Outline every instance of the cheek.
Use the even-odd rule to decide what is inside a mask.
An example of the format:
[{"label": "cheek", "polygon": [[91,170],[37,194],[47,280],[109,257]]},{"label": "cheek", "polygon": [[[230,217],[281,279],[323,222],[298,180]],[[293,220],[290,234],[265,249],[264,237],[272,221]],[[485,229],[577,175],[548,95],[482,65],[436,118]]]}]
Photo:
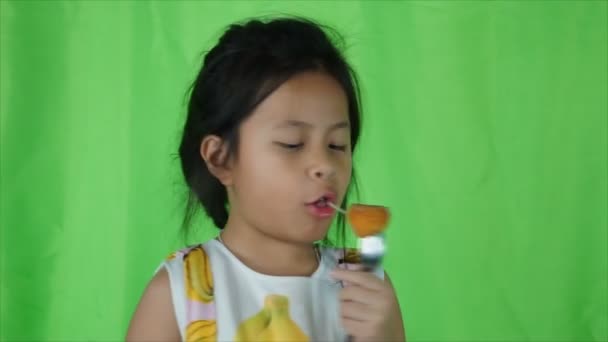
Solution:
[{"label": "cheek", "polygon": [[238,170],[235,174],[235,187],[255,197],[254,200],[259,200],[260,198],[277,197],[279,191],[284,192],[285,188],[291,184],[291,177],[292,173],[290,170],[294,166],[285,162],[284,158],[280,158],[274,153],[268,149],[260,148],[251,148],[242,152],[238,165]]},{"label": "cheek", "polygon": [[350,181],[352,176],[352,160],[351,156],[350,156],[343,158],[343,160],[339,163],[340,167],[340,172],[344,177],[346,180],[347,185]]},{"label": "cheek", "polygon": [[352,159],[348,158],[348,159],[341,162],[340,165],[339,169],[340,168],[338,172],[340,176],[338,177],[343,194],[342,196],[346,196],[346,192],[352,180]]},{"label": "cheek", "polygon": [[297,202],[298,190],[297,181],[293,174],[285,163],[268,152],[264,153],[257,151],[258,153],[250,153],[240,160],[239,171],[234,181],[234,187],[241,214],[250,222],[269,231],[274,230],[286,223],[285,220],[291,220],[291,216],[284,213],[290,213]]}]

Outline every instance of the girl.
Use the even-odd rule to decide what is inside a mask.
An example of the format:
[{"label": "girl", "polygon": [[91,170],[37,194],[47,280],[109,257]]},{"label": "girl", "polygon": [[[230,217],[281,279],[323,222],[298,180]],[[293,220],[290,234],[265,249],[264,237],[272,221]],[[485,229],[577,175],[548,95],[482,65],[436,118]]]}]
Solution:
[{"label": "girl", "polygon": [[[347,337],[359,341],[405,341],[402,319],[395,293],[388,276],[379,268],[370,274],[340,267],[354,259],[342,249],[320,247],[315,241],[328,242],[326,235],[336,212],[325,201],[344,204],[353,176],[352,156],[360,133],[360,104],[355,74],[326,33],[316,24],[308,20],[285,18],[265,22],[257,20],[230,27],[206,56],[192,89],[179,153],[184,177],[191,191],[185,225],[199,204],[220,230],[217,239],[173,253],[161,266],[146,289],[132,319],[127,335],[128,341],[289,341],[344,341]],[[344,229],[344,220],[338,216],[339,225]]]}]

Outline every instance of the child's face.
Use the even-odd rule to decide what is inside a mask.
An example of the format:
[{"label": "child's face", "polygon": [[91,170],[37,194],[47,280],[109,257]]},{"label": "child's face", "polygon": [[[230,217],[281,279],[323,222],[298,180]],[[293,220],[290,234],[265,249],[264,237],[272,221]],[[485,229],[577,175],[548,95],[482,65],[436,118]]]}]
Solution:
[{"label": "child's face", "polygon": [[340,84],[331,77],[319,72],[310,72],[297,75],[282,85],[259,105],[251,116],[244,121],[240,127],[238,154],[231,168],[232,185],[228,187],[232,212],[239,216],[238,221],[281,240],[304,243],[318,240],[324,237],[335,214],[311,204],[326,195],[333,196],[332,201],[340,205],[350,181],[352,163],[348,109],[346,96]]}]

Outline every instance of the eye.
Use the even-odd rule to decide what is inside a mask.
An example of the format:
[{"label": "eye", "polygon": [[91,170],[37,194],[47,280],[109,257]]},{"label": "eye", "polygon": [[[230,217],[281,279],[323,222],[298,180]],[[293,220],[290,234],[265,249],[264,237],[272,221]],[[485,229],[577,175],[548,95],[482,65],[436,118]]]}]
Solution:
[{"label": "eye", "polygon": [[285,149],[290,150],[295,150],[300,149],[303,145],[303,143],[292,144],[279,142],[276,142],[277,145]]},{"label": "eye", "polygon": [[332,149],[340,151],[345,151],[346,149],[346,145],[339,145],[331,144],[330,143],[329,148]]}]

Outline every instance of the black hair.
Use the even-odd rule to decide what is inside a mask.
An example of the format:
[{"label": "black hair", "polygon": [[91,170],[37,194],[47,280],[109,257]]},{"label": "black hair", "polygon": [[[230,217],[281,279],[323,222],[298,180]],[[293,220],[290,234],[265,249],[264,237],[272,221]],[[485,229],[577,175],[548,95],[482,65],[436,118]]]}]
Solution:
[{"label": "black hair", "polygon": [[[334,78],[341,86],[346,94],[351,134],[351,150],[353,154],[360,135],[361,112],[360,93],[356,74],[338,47],[344,48],[344,39],[334,30],[316,23],[308,19],[289,17],[269,20],[256,19],[240,24],[230,25],[213,48],[205,55],[202,67],[191,87],[187,109],[187,116],[179,149],[182,173],[189,188],[186,210],[181,228],[187,233],[194,215],[201,205],[216,227],[223,230],[228,218],[228,200],[226,188],[210,173],[200,154],[200,144],[206,135],[217,135],[226,143],[229,155],[236,155],[239,141],[238,130],[240,125],[266,97],[294,75],[309,71],[320,71]],[[337,215],[337,240],[345,240],[345,224],[343,215]],[[351,188],[357,186],[353,168],[351,181],[342,205],[346,204]],[[333,244],[326,236],[323,242]]]}]

